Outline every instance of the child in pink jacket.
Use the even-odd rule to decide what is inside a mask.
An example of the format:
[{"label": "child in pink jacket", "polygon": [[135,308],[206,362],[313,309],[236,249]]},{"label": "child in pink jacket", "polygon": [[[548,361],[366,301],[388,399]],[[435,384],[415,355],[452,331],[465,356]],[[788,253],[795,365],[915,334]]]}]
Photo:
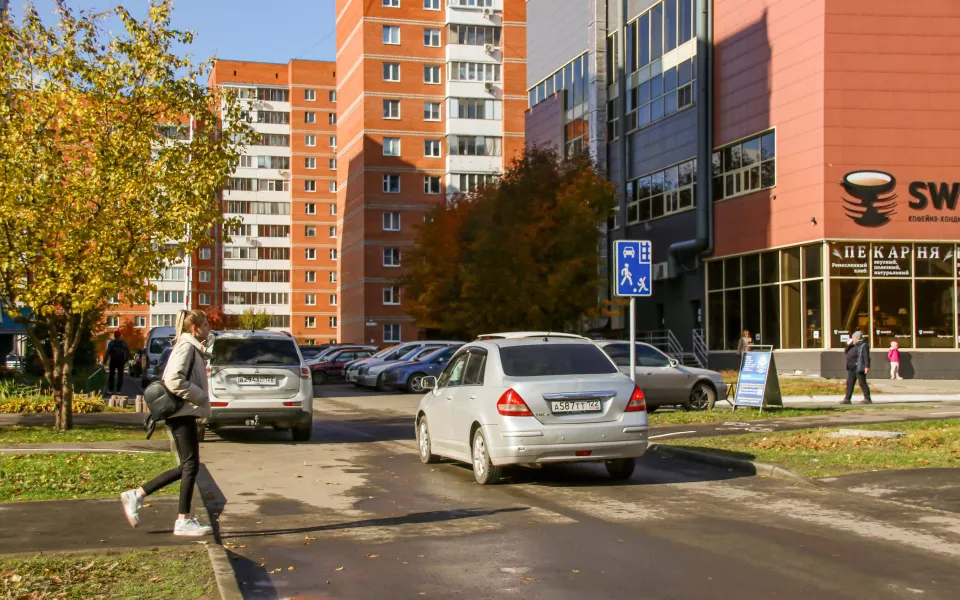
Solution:
[{"label": "child in pink jacket", "polygon": [[900,359],[900,355],[898,342],[892,341],[887,355],[890,365],[890,380],[896,379],[899,380],[904,379],[899,375]]}]

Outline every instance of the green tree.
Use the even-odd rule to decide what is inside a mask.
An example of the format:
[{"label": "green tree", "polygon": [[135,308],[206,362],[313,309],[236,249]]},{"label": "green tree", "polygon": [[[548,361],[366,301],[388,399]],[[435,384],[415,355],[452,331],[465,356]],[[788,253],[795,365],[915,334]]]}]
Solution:
[{"label": "green tree", "polygon": [[252,308],[248,308],[237,317],[238,329],[254,331],[267,329],[271,323],[271,315],[265,311],[258,311]]},{"label": "green tree", "polygon": [[424,327],[438,330],[444,335],[466,338],[488,331],[529,329],[562,331],[579,328],[584,318],[600,310],[599,291],[604,284],[598,272],[602,234],[599,226],[612,216],[615,205],[614,187],[597,172],[589,157],[583,154],[562,161],[553,150],[532,148],[510,166],[499,183],[484,186],[475,194],[458,198],[434,209],[433,219],[420,227],[405,283],[407,311]]},{"label": "green tree", "polygon": [[[191,43],[194,34],[171,28],[172,0],[151,0],[146,18],[138,21],[122,6],[103,13],[72,12],[65,0],[56,0],[56,24],[45,26],[34,6],[28,3],[20,26],[5,18],[0,23],[0,198],[0,303],[12,315],[20,318],[19,307],[29,307],[29,316],[20,319],[40,357],[57,401],[57,428],[72,428],[72,368],[82,333],[99,319],[109,296],[140,304],[149,302],[150,280],[180,256],[212,242],[211,234],[222,221],[217,195],[236,166],[243,146],[254,139],[244,122],[237,97],[205,86],[212,60],[196,64],[175,50],[176,45]],[[104,25],[113,14],[122,25],[120,34],[107,33]],[[48,331],[49,345],[37,337],[40,330]]]}]

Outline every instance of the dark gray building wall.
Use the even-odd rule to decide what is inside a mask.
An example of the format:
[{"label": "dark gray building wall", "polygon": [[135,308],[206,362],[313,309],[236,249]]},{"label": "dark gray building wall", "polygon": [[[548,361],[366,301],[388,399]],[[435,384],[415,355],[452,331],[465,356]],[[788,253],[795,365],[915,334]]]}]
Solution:
[{"label": "dark gray building wall", "polygon": [[527,88],[530,88],[588,50],[589,46],[589,2],[585,0],[527,0]]},{"label": "dark gray building wall", "polygon": [[[626,23],[638,16],[662,0],[628,0],[627,16]],[[608,0],[607,5],[608,27],[609,31],[614,31],[618,29],[619,23],[620,8],[624,0]]]},{"label": "dark gray building wall", "polygon": [[526,147],[539,146],[552,146],[555,150],[562,151],[563,145],[563,102],[561,94],[556,94],[525,112],[525,143]]}]

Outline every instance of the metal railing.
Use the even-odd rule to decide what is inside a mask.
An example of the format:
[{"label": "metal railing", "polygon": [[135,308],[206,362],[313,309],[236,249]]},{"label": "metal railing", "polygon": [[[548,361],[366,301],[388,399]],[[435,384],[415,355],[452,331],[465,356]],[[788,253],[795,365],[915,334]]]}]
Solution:
[{"label": "metal railing", "polygon": [[705,333],[703,329],[694,329],[692,333],[693,351],[693,355],[700,368],[707,368],[709,352],[705,338]]},{"label": "metal railing", "polygon": [[657,330],[639,333],[637,340],[652,345],[678,361],[682,363],[685,353],[684,349],[676,337],[670,329]]}]

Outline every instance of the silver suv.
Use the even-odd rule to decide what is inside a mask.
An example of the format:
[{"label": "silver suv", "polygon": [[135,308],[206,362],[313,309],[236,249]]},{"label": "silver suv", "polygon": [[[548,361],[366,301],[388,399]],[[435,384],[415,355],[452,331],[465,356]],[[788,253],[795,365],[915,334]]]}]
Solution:
[{"label": "silver suv", "polygon": [[311,438],[313,392],[310,372],[293,337],[288,334],[263,331],[228,331],[216,333],[207,349],[211,356],[208,369],[211,407],[211,416],[207,424],[212,430],[222,425],[271,426],[277,429],[291,429],[294,441],[307,441]]}]

